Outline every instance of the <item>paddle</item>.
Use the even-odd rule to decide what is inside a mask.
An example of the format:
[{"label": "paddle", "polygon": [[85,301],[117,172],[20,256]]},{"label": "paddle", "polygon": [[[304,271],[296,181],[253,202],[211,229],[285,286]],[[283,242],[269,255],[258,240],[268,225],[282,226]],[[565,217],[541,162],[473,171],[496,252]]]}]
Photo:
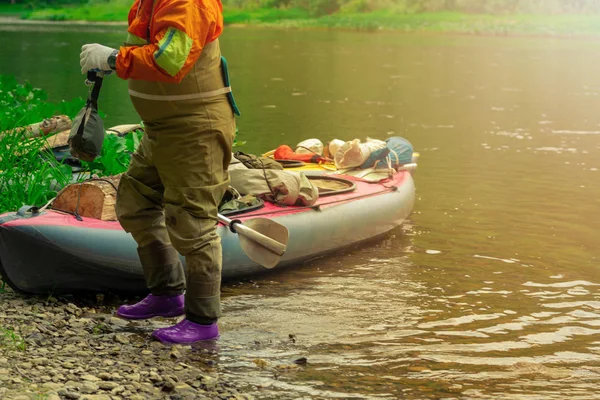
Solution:
[{"label": "paddle", "polygon": [[241,248],[251,260],[269,269],[276,266],[280,258],[285,252],[289,236],[288,230],[285,226],[266,218],[255,218],[247,220],[244,224],[238,220],[232,220],[218,213],[218,220],[227,225],[233,232],[238,234]]}]

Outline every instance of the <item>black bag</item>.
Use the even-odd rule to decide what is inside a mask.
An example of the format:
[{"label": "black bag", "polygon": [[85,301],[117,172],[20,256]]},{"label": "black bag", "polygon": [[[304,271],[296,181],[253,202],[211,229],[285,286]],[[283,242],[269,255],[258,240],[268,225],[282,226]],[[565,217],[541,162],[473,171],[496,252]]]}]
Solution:
[{"label": "black bag", "polygon": [[105,131],[102,119],[98,116],[98,97],[102,84],[103,78],[93,71],[88,71],[87,80],[93,83],[93,88],[90,92],[85,106],[78,114],[74,120],[70,133],[68,141],[70,148],[71,155],[77,159],[89,162],[93,161],[101,152],[102,145],[105,135]]}]

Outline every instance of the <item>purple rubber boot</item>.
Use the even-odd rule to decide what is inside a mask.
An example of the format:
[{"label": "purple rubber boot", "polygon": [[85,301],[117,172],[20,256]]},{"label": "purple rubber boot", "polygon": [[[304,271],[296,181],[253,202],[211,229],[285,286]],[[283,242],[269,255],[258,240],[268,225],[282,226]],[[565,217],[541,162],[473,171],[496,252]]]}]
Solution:
[{"label": "purple rubber boot", "polygon": [[184,314],[184,295],[176,295],[156,296],[149,294],[148,296],[139,302],[132,305],[126,305],[120,306],[116,313],[117,316],[127,319],[137,320],[142,319],[147,319],[158,316],[163,317],[176,317]]},{"label": "purple rubber boot", "polygon": [[206,340],[217,339],[219,336],[219,332],[217,322],[210,325],[203,325],[192,322],[186,319],[184,319],[175,325],[170,327],[158,329],[153,332],[151,336],[163,343],[180,344],[187,344]]}]

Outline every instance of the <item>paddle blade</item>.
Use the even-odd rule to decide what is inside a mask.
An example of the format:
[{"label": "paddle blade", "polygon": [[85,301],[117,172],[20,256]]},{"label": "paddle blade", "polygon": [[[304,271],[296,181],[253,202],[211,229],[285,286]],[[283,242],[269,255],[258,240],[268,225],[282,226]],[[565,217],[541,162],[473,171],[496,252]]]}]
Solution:
[{"label": "paddle blade", "polygon": [[[257,241],[239,232],[238,233],[240,245],[249,258],[255,262],[269,269],[275,267],[282,256],[262,245]],[[266,218],[255,218],[243,222],[243,225],[248,228],[268,237],[280,243],[284,249],[288,242],[289,236],[288,230],[285,226]]]}]

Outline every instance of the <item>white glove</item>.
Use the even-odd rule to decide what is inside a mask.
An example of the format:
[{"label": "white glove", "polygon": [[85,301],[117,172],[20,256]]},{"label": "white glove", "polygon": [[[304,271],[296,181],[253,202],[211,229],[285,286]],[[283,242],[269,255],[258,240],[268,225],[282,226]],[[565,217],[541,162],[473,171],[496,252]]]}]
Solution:
[{"label": "white glove", "polygon": [[115,49],[95,43],[93,44],[87,44],[82,46],[80,58],[81,73],[85,75],[89,70],[111,71],[108,62],[108,58],[115,50]]}]

